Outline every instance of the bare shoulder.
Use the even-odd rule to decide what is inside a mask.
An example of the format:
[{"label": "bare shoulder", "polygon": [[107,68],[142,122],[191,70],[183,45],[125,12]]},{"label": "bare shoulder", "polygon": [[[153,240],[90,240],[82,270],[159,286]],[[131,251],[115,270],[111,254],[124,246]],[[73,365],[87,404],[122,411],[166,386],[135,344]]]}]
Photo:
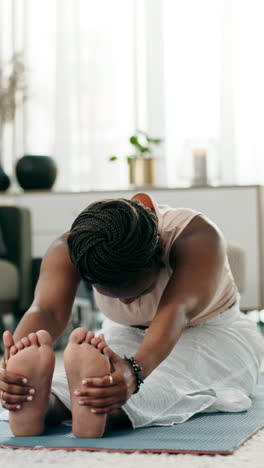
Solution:
[{"label": "bare shoulder", "polygon": [[46,253],[44,258],[51,255],[56,258],[57,257],[62,258],[60,259],[70,260],[70,256],[69,256],[67,240],[69,235],[69,231],[65,232],[64,232],[55,239],[54,240],[50,245]]},{"label": "bare shoulder", "polygon": [[180,263],[179,262],[183,257],[186,261],[190,257],[194,258],[198,253],[203,255],[205,257],[209,258],[215,255],[223,256],[225,252],[225,241],[222,233],[215,223],[214,223],[204,215],[196,215],[175,241],[172,246],[170,256],[170,262],[173,269],[175,265]]},{"label": "bare shoulder", "polygon": [[145,193],[141,192],[140,192],[136,194],[131,198],[131,200],[136,201],[140,201],[143,205],[147,207],[154,213],[155,213],[155,211],[153,203],[149,195]]},{"label": "bare shoulder", "polygon": [[68,246],[67,241],[69,235],[69,231],[63,233],[52,242],[44,256],[41,267],[41,275],[46,272],[49,274],[53,271],[57,273],[57,277],[59,272],[63,273],[64,277],[68,275],[75,279],[79,277],[78,273],[70,258]]},{"label": "bare shoulder", "polygon": [[71,309],[75,294],[80,280],[80,276],[76,268],[73,264],[70,258],[67,242],[67,240],[69,233],[64,233],[53,241],[44,256],[41,265],[40,273],[37,285],[35,291],[35,297],[34,302],[40,306],[44,310],[55,310],[57,315],[61,315],[63,317],[69,314]]}]

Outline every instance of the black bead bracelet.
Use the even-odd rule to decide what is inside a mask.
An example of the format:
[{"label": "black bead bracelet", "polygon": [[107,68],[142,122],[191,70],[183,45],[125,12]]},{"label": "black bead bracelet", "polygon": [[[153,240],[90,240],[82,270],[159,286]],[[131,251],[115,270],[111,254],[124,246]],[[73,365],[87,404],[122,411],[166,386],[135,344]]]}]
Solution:
[{"label": "black bead bracelet", "polygon": [[125,355],[124,356],[124,360],[125,360],[129,363],[133,370],[136,378],[136,385],[137,385],[136,389],[133,394],[137,393],[139,390],[141,384],[144,383],[144,376],[142,372],[142,368],[140,367],[136,361],[133,356],[129,358]]}]

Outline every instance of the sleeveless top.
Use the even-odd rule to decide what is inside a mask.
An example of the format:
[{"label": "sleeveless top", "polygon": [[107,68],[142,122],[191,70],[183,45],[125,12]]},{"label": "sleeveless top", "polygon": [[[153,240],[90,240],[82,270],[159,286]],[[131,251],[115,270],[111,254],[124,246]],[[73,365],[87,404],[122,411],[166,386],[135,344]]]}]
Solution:
[{"label": "sleeveless top", "polygon": [[[136,299],[131,304],[124,304],[118,298],[114,298],[102,295],[93,287],[95,299],[100,311],[107,317],[113,321],[124,325],[137,326],[149,326],[157,311],[162,294],[173,272],[169,261],[171,248],[174,242],[177,238],[185,229],[193,218],[197,216],[203,216],[202,214],[191,209],[181,208],[172,208],[166,205],[157,204],[151,198],[158,220],[158,229],[160,234],[163,247],[163,262],[165,267],[160,270],[159,277],[155,287],[152,291]],[[197,325],[221,313],[230,307],[236,300],[238,296],[238,291],[234,281],[226,254],[225,263],[220,281],[214,296],[206,308],[199,314],[189,322],[188,326]]]}]

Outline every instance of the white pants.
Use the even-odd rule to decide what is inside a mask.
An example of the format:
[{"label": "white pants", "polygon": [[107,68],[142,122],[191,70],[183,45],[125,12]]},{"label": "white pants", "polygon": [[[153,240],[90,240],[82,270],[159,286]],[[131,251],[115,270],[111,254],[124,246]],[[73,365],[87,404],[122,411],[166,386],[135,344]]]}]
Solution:
[{"label": "white pants", "polygon": [[[202,412],[221,411],[234,412],[246,410],[251,406],[250,395],[253,391],[258,379],[259,370],[264,353],[264,340],[258,331],[256,325],[239,310],[239,300],[235,305],[221,314],[199,325],[185,329],[176,345],[170,354],[151,374],[140,387],[140,391],[131,397],[122,408],[130,419],[134,428],[155,425],[170,425],[184,422],[197,413]],[[128,326],[120,325],[106,319],[102,331],[105,335],[106,341],[113,350],[121,356],[125,354],[129,356],[134,355],[143,340],[146,331]],[[65,371],[54,374],[52,386],[52,392],[70,409],[70,398]]]}]

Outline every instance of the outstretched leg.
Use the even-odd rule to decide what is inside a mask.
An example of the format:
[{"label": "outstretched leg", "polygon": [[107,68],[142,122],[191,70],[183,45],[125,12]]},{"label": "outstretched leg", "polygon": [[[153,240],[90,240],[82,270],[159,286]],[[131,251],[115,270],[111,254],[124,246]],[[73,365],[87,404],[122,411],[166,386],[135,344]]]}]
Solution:
[{"label": "outstretched leg", "polygon": [[35,333],[31,333],[20,341],[24,347],[18,351],[16,347],[11,348],[11,355],[7,363],[7,370],[17,373],[22,373],[28,377],[30,385],[37,391],[32,396],[32,400],[23,405],[22,409],[18,411],[9,413],[10,423],[11,430],[15,436],[30,436],[39,435],[43,433],[45,426],[45,418],[48,410],[52,377],[54,371],[55,359],[54,353],[52,347],[52,340],[48,332],[43,329]]},{"label": "outstretched leg", "polygon": [[78,402],[78,398],[74,394],[75,388],[82,388],[81,384],[82,380],[88,377],[100,377],[110,373],[110,364],[108,358],[97,348],[90,343],[94,333],[89,332],[84,328],[78,328],[71,333],[68,344],[64,352],[64,363],[69,385],[69,389],[71,398],[72,420],[72,430],[75,436],[89,438],[102,436],[105,430],[107,420],[107,416],[104,414],[97,415],[92,413],[89,407],[85,406],[81,406]]}]

